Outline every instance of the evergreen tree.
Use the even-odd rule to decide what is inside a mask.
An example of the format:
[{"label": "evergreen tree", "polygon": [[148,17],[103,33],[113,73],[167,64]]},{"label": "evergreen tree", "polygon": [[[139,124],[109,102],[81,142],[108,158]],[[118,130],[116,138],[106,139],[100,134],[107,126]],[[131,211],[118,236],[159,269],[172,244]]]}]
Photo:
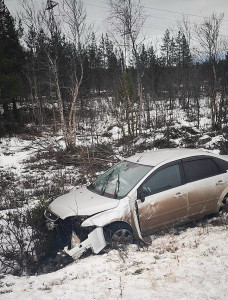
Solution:
[{"label": "evergreen tree", "polygon": [[169,66],[176,66],[177,62],[176,49],[176,44],[174,38],[172,38],[170,42],[170,53]]},{"label": "evergreen tree", "polygon": [[177,85],[180,89],[179,94],[179,99],[182,106],[186,108],[189,106],[190,88],[190,76],[191,56],[190,50],[185,35],[180,30],[176,39],[176,51],[177,73]]},{"label": "evergreen tree", "polygon": [[89,46],[89,50],[90,64],[90,69],[92,70],[96,69],[96,59],[97,51],[96,38],[94,33],[92,33],[91,42]]},{"label": "evergreen tree", "polygon": [[107,62],[106,64],[107,58],[107,56],[105,46],[105,40],[103,34],[102,35],[100,41],[100,43],[98,49],[99,54],[101,63],[101,67],[104,69],[107,68]]},{"label": "evergreen tree", "polygon": [[173,37],[170,36],[170,31],[167,29],[162,40],[163,42],[163,44],[161,46],[161,52],[162,56],[161,58],[163,65],[167,67],[171,67],[176,66],[177,62],[177,46]]},{"label": "evergreen tree", "polygon": [[182,46],[182,35],[181,31],[179,31],[177,36],[176,39],[176,59],[178,70],[181,66]]},{"label": "evergreen tree", "polygon": [[107,34],[106,33],[105,45],[106,61],[106,66],[110,71],[114,71],[117,67],[118,62],[117,61],[117,57],[115,53],[114,48],[112,41],[110,41]]},{"label": "evergreen tree", "polygon": [[165,66],[170,66],[170,46],[171,44],[170,31],[167,29],[162,40],[163,42],[163,44],[161,46],[161,52],[162,56],[161,58],[162,62],[164,65]]},{"label": "evergreen tree", "polygon": [[[106,63],[107,75],[104,79],[106,83],[106,87],[110,90],[115,90],[116,86],[119,85],[119,76],[121,72],[119,68],[117,55],[114,49],[113,43],[112,42],[109,38],[107,34],[106,33],[105,42],[105,47]],[[118,81],[118,85],[117,83]]]},{"label": "evergreen tree", "polygon": [[192,59],[190,49],[188,43],[184,34],[182,36],[182,59],[183,67],[189,67],[192,61]]},{"label": "evergreen tree", "polygon": [[21,72],[24,59],[24,53],[19,41],[19,31],[15,29],[15,24],[14,20],[10,14],[3,0],[0,0],[0,104],[3,104],[4,112],[5,117],[8,117],[9,103],[14,103],[14,112],[16,112],[16,106],[15,101],[16,97],[20,95],[20,90],[22,83],[22,72]]},{"label": "evergreen tree", "polygon": [[147,68],[148,68],[148,54],[146,50],[145,46],[143,43],[140,54],[139,55],[139,64],[141,69],[144,70]]},{"label": "evergreen tree", "polygon": [[153,46],[150,46],[147,51],[147,66],[145,71],[144,82],[144,87],[147,93],[149,93],[151,96],[152,99],[155,93],[157,93],[157,84],[159,67],[156,56],[154,51]]}]

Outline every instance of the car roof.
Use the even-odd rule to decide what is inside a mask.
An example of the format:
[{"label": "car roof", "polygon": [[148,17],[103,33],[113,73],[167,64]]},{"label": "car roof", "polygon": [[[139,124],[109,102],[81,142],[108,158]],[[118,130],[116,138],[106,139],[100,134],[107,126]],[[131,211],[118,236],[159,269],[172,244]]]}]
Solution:
[{"label": "car roof", "polygon": [[209,151],[196,149],[180,148],[175,148],[173,149],[168,149],[152,150],[147,152],[139,153],[136,154],[126,159],[126,160],[131,162],[136,163],[153,166],[155,166],[163,162],[167,162],[188,157],[195,156],[209,155],[219,157]]}]

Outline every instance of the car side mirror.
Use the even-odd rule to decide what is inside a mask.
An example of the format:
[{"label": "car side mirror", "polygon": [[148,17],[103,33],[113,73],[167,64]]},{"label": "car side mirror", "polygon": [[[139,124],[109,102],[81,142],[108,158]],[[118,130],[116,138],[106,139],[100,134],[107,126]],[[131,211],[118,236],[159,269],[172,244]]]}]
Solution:
[{"label": "car side mirror", "polygon": [[136,197],[140,200],[142,201],[140,202],[144,202],[145,200],[145,194],[143,190],[138,190],[138,197]]}]

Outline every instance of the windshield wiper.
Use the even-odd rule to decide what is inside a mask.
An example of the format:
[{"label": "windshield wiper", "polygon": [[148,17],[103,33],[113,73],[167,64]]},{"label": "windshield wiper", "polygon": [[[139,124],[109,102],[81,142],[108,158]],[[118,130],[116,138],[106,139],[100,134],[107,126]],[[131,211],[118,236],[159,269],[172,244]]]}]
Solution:
[{"label": "windshield wiper", "polygon": [[109,181],[114,171],[114,168],[111,173],[108,174],[102,186],[101,191],[101,195],[104,195],[106,189]]},{"label": "windshield wiper", "polygon": [[117,175],[118,177],[116,182],[116,186],[114,194],[114,198],[117,198],[119,192],[120,186],[120,180],[119,171]]}]

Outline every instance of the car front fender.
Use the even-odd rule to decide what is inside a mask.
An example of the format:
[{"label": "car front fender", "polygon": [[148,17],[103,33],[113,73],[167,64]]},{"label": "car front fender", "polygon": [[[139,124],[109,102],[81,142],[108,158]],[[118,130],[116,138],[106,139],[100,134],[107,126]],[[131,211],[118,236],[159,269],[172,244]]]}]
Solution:
[{"label": "car front fender", "polygon": [[123,203],[118,205],[118,207],[99,213],[85,220],[81,225],[83,227],[94,226],[99,227],[103,227],[111,223],[118,221],[124,221],[127,223],[129,223],[128,219],[129,219],[130,212],[130,208],[128,202],[129,201],[123,201]]}]

